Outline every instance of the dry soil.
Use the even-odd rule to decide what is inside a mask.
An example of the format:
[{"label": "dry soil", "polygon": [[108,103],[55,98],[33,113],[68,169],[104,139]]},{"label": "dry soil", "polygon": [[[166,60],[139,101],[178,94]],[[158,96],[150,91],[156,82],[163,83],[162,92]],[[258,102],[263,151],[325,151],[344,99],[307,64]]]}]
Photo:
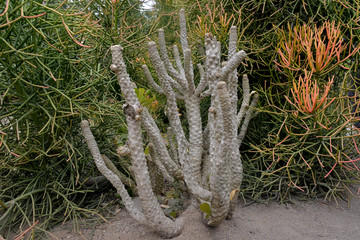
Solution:
[{"label": "dry soil", "polygon": [[[360,200],[359,195],[350,199],[349,202],[341,202],[337,204],[335,201],[328,203],[323,200],[318,200],[311,203],[291,204],[279,204],[275,203],[261,204],[253,204],[249,205],[242,202],[239,203],[236,209],[232,220],[227,220],[220,226],[216,228],[211,228],[204,225],[201,219],[201,213],[195,204],[191,204],[181,216],[185,219],[185,228],[183,232],[180,236],[173,238],[173,240],[280,240],[348,240],[356,240],[360,239]],[[78,233],[74,232],[70,223],[58,227],[52,230],[49,239],[100,240],[155,240],[162,239],[156,232],[149,228],[139,224],[129,216],[126,210],[121,210],[107,223],[91,224],[87,227],[82,227]]]}]

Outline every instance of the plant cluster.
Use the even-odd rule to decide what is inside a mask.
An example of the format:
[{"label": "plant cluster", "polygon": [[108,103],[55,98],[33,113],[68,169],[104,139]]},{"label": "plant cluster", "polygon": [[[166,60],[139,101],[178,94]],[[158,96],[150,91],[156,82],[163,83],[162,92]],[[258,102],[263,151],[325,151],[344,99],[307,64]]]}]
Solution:
[{"label": "plant cluster", "polygon": [[[108,49],[111,44],[122,43],[125,48],[133,48],[142,41],[151,29],[151,21],[147,23],[140,18],[139,1],[114,4],[109,1],[34,1],[30,0],[14,1],[0,1],[0,165],[0,233],[6,238],[11,230],[21,231],[41,220],[32,228],[32,232],[42,231],[50,226],[64,221],[70,218],[76,221],[79,215],[87,215],[103,201],[100,193],[95,193],[98,185],[111,187],[109,183],[96,181],[99,174],[94,170],[95,166],[85,156],[85,148],[79,127],[82,115],[92,116],[94,123],[101,126],[101,131],[95,133],[101,138],[107,135],[120,135],[127,131],[120,120],[116,134],[108,127],[114,123],[113,118],[121,119],[120,108],[117,100],[121,100],[115,78],[109,73],[110,59]],[[134,59],[142,51],[138,47],[138,51],[129,51]],[[137,62],[133,62],[130,71],[134,71]],[[104,141],[102,145],[110,145]],[[122,164],[126,168],[126,163]]]},{"label": "plant cluster", "polygon": [[[211,34],[207,34],[205,38],[206,53],[204,67],[200,62],[197,66],[200,73],[200,80],[195,85],[194,70],[187,38],[185,12],[180,10],[180,40],[184,59],[182,64],[177,44],[173,46],[176,69],[170,60],[166,46],[163,29],[159,29],[159,41],[160,55],[154,41],[148,44],[150,58],[157,74],[160,83],[155,82],[147,66],[143,65],[143,70],[148,82],[157,92],[166,96],[166,105],[167,115],[170,125],[167,134],[169,146],[166,145],[161,132],[147,109],[142,106],[134,89],[136,84],[130,80],[123,58],[121,46],[117,45],[111,47],[113,59],[112,70],[116,73],[121,90],[126,102],[123,106],[123,110],[126,117],[128,129],[128,140],[126,145],[118,148],[119,155],[127,156],[131,159],[133,172],[142,208],[142,212],[137,209],[125,188],[121,177],[111,168],[106,156],[102,156],[87,120],[81,122],[82,132],[97,166],[99,170],[116,188],[131,216],[141,223],[145,224],[154,228],[164,237],[174,237],[181,233],[183,226],[182,218],[173,221],[165,216],[155,196],[149,172],[149,162],[153,162],[163,175],[170,181],[176,180],[184,183],[189,190],[201,203],[200,208],[204,213],[204,222],[210,226],[217,226],[226,218],[231,218],[238,199],[238,193],[242,178],[242,169],[241,158],[239,149],[247,130],[248,125],[254,114],[253,107],[257,104],[258,95],[254,92],[250,92],[249,82],[247,76],[243,76],[243,84],[244,93],[241,105],[238,111],[238,82],[237,69],[246,56],[244,51],[237,52],[237,31],[235,27],[230,28],[228,61],[221,63],[220,58],[221,44]],[[186,134],[178,112],[178,100],[185,103],[188,133]],[[208,109],[208,116],[206,125],[202,120],[200,108],[204,98],[210,98],[211,103]],[[146,157],[144,146],[145,140],[149,141],[149,153]]]},{"label": "plant cluster", "polygon": [[[360,6],[358,1],[335,1],[291,0],[279,1],[257,0],[226,0],[216,1],[194,0],[156,0],[154,11],[148,12],[140,9],[141,0],[122,1],[112,0],[76,1],[5,0],[0,2],[0,234],[7,236],[10,229],[20,226],[20,231],[31,226],[32,232],[47,228],[51,225],[89,212],[83,206],[94,209],[104,199],[99,190],[99,184],[110,186],[95,168],[78,128],[81,119],[88,118],[99,147],[109,158],[103,157],[108,166],[121,177],[129,192],[136,193],[133,171],[128,158],[121,157],[112,149],[125,144],[128,131],[120,104],[124,101],[115,77],[110,72],[110,46],[120,44],[124,49],[123,59],[129,74],[135,79],[150,78],[156,70],[139,71],[148,60],[142,44],[146,38],[163,39],[162,35],[156,36],[150,35],[156,28],[164,27],[163,34],[168,43],[181,44],[176,37],[181,35],[176,25],[178,9],[185,7],[188,20],[186,25],[193,24],[187,35],[191,41],[188,47],[195,55],[186,55],[186,64],[192,61],[206,64],[206,33],[211,33],[220,43],[219,60],[229,60],[229,31],[234,24],[237,28],[237,46],[248,54],[246,65],[251,87],[259,92],[258,116],[249,124],[249,128],[241,146],[242,160],[244,171],[240,194],[244,199],[288,201],[294,193],[307,197],[338,196],[342,193],[349,193],[348,183],[359,180],[358,170],[359,150],[358,145],[360,72],[359,67]],[[163,89],[157,88],[159,75],[153,82],[138,81],[135,93],[141,105],[150,112],[162,133],[172,158],[175,147],[171,131],[167,133],[169,111],[159,111],[166,107]],[[186,137],[190,131],[185,102],[177,101],[177,112]],[[203,98],[199,114],[205,127],[211,121],[208,110],[212,103],[209,98]],[[156,175],[172,176],[152,161],[148,161],[149,169]],[[194,67],[194,83],[198,85],[203,72]],[[200,206],[206,216],[211,214],[211,204],[207,203]],[[150,138],[145,140],[145,155],[151,155]],[[247,91],[239,88],[238,98],[243,102]],[[160,183],[155,189],[161,191],[161,181],[153,177],[152,182]],[[146,90],[149,84],[156,91]],[[238,194],[231,191],[231,198]],[[177,53],[174,48],[174,60]]]},{"label": "plant cluster", "polygon": [[346,11],[358,6],[349,4],[346,6],[339,3],[324,3],[319,9],[323,8],[330,15],[318,22],[292,22],[277,27],[274,31],[276,35],[277,43],[270,63],[272,78],[267,85],[262,86],[264,101],[262,110],[271,120],[266,122],[272,127],[268,129],[266,141],[256,144],[251,141],[252,151],[256,153],[249,162],[256,165],[262,172],[256,175],[256,181],[262,186],[260,191],[257,184],[250,188],[257,197],[266,194],[281,200],[289,199],[291,193],[301,193],[302,196],[315,197],[322,195],[329,197],[352,194],[347,185],[351,182],[359,180],[359,170],[357,164],[359,158],[357,144],[359,133],[355,126],[359,120],[353,106],[357,101],[355,92],[353,97],[347,97],[349,87],[356,89],[353,79],[357,68],[355,62],[359,55],[359,46],[355,44],[356,38],[349,37],[357,30],[351,25],[356,24],[356,15],[343,15],[348,21],[345,26],[343,19],[336,19],[332,11]]},{"label": "plant cluster", "polygon": [[[356,143],[359,135],[358,129],[354,125],[358,120],[352,112],[350,99],[344,95],[345,83],[340,77],[335,75],[334,70],[349,69],[343,64],[358,52],[358,48],[352,49],[352,43],[343,44],[343,38],[338,27],[333,23],[326,22],[321,26],[295,26],[287,32],[279,31],[280,45],[277,50],[279,62],[275,61],[280,71],[293,86],[284,85],[285,102],[281,97],[270,95],[267,109],[281,121],[269,135],[268,141],[257,147],[260,158],[267,168],[261,177],[267,181],[272,178],[273,173],[284,173],[288,178],[289,185],[306,193],[314,196],[322,192],[329,196],[337,195],[337,191],[346,188],[345,183],[352,179],[358,179],[358,168],[355,162],[359,161]],[[287,33],[287,39],[283,39]],[[273,161],[264,160],[267,158]],[[335,77],[337,82],[335,86]]]},{"label": "plant cluster", "polygon": [[[213,1],[183,1],[196,28],[190,34],[191,39],[204,38],[204,28],[216,35],[222,35],[222,30],[233,24],[238,27],[238,45],[248,53],[251,84],[260,92],[260,101],[258,107],[258,116],[250,127],[242,148],[243,162],[245,171],[243,184],[240,193],[243,197],[258,200],[273,198],[283,201],[291,199],[290,193],[297,193],[301,196],[314,197],[322,195],[332,196],[344,192],[348,193],[346,183],[358,180],[356,149],[358,118],[358,81],[355,76],[358,71],[359,45],[359,4],[353,1],[327,1],[323,2],[290,0],[284,1]],[[338,157],[333,156],[335,148],[342,152]],[[322,146],[325,141],[330,153]],[[218,38],[227,40],[226,35]]]}]

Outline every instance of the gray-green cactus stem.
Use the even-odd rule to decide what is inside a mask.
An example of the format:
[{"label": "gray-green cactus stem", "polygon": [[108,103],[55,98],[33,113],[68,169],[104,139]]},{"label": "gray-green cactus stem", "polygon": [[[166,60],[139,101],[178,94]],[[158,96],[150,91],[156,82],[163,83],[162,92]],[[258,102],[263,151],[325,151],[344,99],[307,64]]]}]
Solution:
[{"label": "gray-green cactus stem", "polygon": [[213,164],[210,179],[210,188],[213,195],[213,198],[211,202],[211,216],[204,219],[207,224],[211,226],[217,226],[224,220],[228,213],[230,201],[230,176],[231,170],[229,166],[231,149],[234,138],[234,129],[233,118],[230,110],[231,106],[229,94],[225,82],[218,82],[217,87],[217,94],[219,97],[219,104],[222,115],[223,132],[217,152],[213,154]]},{"label": "gray-green cactus stem", "polygon": [[142,125],[151,139],[154,145],[156,145],[156,150],[158,154],[159,158],[159,159],[163,164],[169,173],[174,177],[179,180],[183,180],[185,178],[184,177],[179,165],[171,159],[171,157],[168,151],[167,150],[166,145],[159,129],[151,115],[148,111],[147,109],[143,109],[141,121],[142,121]]},{"label": "gray-green cactus stem", "polygon": [[147,221],[143,213],[141,212],[135,207],[133,202],[119,177],[109,169],[107,168],[105,163],[102,157],[99,149],[95,139],[91,131],[88,120],[82,120],[81,125],[82,133],[84,137],[92,155],[95,161],[95,163],[98,169],[112,184],[116,188],[122,199],[126,208],[131,216],[139,222],[143,224],[147,224]]},{"label": "gray-green cactus stem", "polygon": [[162,86],[165,91],[172,91],[172,87],[176,89],[178,92],[182,93],[183,91],[182,87],[173,78],[169,76],[166,70],[164,63],[161,59],[155,42],[150,42],[149,41],[148,46],[149,55],[154,67],[159,78]]},{"label": "gray-green cactus stem", "polygon": [[[237,91],[238,79],[237,75],[237,71],[235,68],[232,73],[230,73],[227,81],[228,83],[229,92],[231,100],[232,106],[232,111],[236,112],[237,108],[238,98]],[[237,48],[237,30],[235,26],[232,26],[230,30],[229,37],[229,44],[228,61],[236,54]]]},{"label": "gray-green cactus stem", "polygon": [[[149,126],[157,125],[152,122],[154,120],[149,115],[146,109],[142,111],[138,111],[140,104],[132,87],[131,81],[126,71],[125,65],[122,56],[122,48],[119,46],[114,46],[111,48],[112,52],[113,63],[112,68],[118,76],[119,83],[127,103],[124,105],[123,109],[126,117],[128,128],[128,140],[131,151],[130,157],[132,161],[132,167],[135,174],[135,179],[137,183],[138,187],[139,198],[141,199],[143,212],[148,224],[157,230],[162,236],[171,237],[180,234],[183,227],[182,220],[180,219],[174,222],[165,216],[162,211],[152,190],[151,183],[146,163],[142,139],[141,121],[145,122],[149,119]],[[174,163],[169,159],[165,159],[166,163]],[[139,114],[143,115],[140,119],[136,119]],[[155,133],[154,139],[156,139],[156,135]]]},{"label": "gray-green cactus stem", "polygon": [[189,49],[187,38],[186,21],[185,10],[183,9],[181,9],[179,15],[180,33],[180,39],[181,45],[183,50],[188,49]]},{"label": "gray-green cactus stem", "polygon": [[205,71],[202,65],[201,64],[197,64],[200,76],[200,81],[195,91],[195,95],[198,96],[204,91],[208,84],[207,79],[205,76]]},{"label": "gray-green cactus stem", "polygon": [[231,73],[237,68],[247,55],[246,54],[242,49],[241,51],[240,51],[234,55],[222,69],[221,78],[222,81],[226,81],[226,80],[230,73]]},{"label": "gray-green cactus stem", "polygon": [[246,113],[244,120],[241,127],[240,132],[238,136],[238,140],[237,145],[239,146],[241,145],[244,138],[249,124],[251,119],[254,117],[255,109],[254,109],[258,101],[259,97],[259,95],[255,93],[255,95],[252,100],[248,110]]},{"label": "gray-green cactus stem", "polygon": [[210,94],[214,92],[214,90],[216,87],[216,83],[219,76],[220,68],[219,63],[220,65],[220,49],[215,38],[210,34],[206,34],[205,37],[206,57],[206,71],[205,76],[208,82],[209,86]]},{"label": "gray-green cactus stem", "polygon": [[163,29],[159,29],[158,34],[158,40],[161,56],[167,70],[173,77],[177,77],[179,74],[179,72],[175,69],[171,63],[169,58],[167,52],[165,41],[164,31]]},{"label": "gray-green cactus stem", "polygon": [[165,216],[152,190],[151,180],[150,179],[144,152],[142,140],[141,122],[135,120],[133,112],[135,111],[134,106],[129,105],[125,105],[124,109],[128,126],[129,146],[131,149],[131,154],[130,156],[135,175],[135,179],[137,183],[139,197],[142,204],[142,209],[148,224],[158,231],[162,236],[169,237],[177,236],[181,233],[183,226],[182,219],[178,219],[174,222]]},{"label": "gray-green cactus stem", "polygon": [[179,160],[177,150],[176,144],[174,139],[174,135],[171,127],[168,127],[167,130],[167,138],[169,146],[169,153],[171,157],[176,164],[179,164]]},{"label": "gray-green cactus stem", "polygon": [[[185,74],[184,69],[182,65],[179,52],[178,47],[179,46],[175,45],[173,47],[173,52],[176,63],[176,65],[181,74],[181,78],[184,79],[185,79]],[[180,81],[180,84],[184,84],[182,85],[184,89],[187,89],[186,82],[182,81],[181,83]]]},{"label": "gray-green cactus stem", "polygon": [[188,85],[188,93],[192,94],[195,92],[195,88],[193,76],[191,57],[191,53],[190,49],[185,49],[184,52],[184,65],[185,75]]},{"label": "gray-green cactus stem", "polygon": [[174,178],[170,175],[162,163],[159,159],[159,157],[155,149],[153,144],[151,143],[150,142],[148,146],[149,150],[150,160],[155,164],[162,174],[165,179],[170,182],[174,182]]},{"label": "gray-green cactus stem", "polygon": [[111,160],[104,154],[102,154],[102,157],[107,168],[113,172],[113,173],[117,175],[123,184],[128,187],[132,188],[133,192],[136,194],[137,194],[137,190],[136,185],[134,181],[128,177],[127,177],[122,173],[118,170]]},{"label": "gray-green cactus stem", "polygon": [[155,82],[151,74],[147,65],[143,65],[142,68],[143,71],[146,79],[151,87],[156,91],[161,94],[164,94],[164,92],[162,88]]},{"label": "gray-green cactus stem", "polygon": [[243,77],[242,82],[243,94],[243,98],[241,106],[239,111],[236,117],[236,126],[238,127],[243,119],[245,115],[248,110],[250,102],[250,91],[249,80],[246,74],[244,74]]},{"label": "gray-green cactus stem", "polygon": [[229,34],[229,48],[228,57],[230,60],[235,53],[236,53],[237,47],[237,30],[236,26],[231,26]]}]

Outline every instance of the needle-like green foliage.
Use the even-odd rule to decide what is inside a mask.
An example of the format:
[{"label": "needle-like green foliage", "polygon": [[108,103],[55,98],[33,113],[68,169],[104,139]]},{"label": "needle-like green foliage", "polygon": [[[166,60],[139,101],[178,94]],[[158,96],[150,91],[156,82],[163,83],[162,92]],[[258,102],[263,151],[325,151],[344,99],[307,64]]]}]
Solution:
[{"label": "needle-like green foliage", "polygon": [[[76,224],[78,216],[90,214],[88,210],[97,207],[101,200],[100,195],[92,194],[97,185],[89,183],[99,175],[88,160],[81,136],[79,126],[81,116],[92,116],[96,125],[100,126],[97,136],[119,135],[126,130],[119,114],[118,102],[122,100],[117,91],[116,79],[109,74],[110,56],[108,52],[109,45],[121,43],[126,49],[134,49],[128,52],[136,59],[141,50],[138,46],[143,40],[151,28],[150,22],[140,18],[140,2],[136,1],[76,1],[5,0],[0,2],[0,183],[0,234],[7,238],[9,230],[21,231],[34,224],[38,220],[42,220],[31,229],[37,231],[72,218]],[[115,117],[118,121],[118,132],[110,131],[108,125]],[[128,70],[132,72],[137,63],[133,61]],[[120,169],[127,177],[125,162]],[[114,142],[110,141],[103,144],[111,147]],[[109,155],[114,157],[115,153]]]}]

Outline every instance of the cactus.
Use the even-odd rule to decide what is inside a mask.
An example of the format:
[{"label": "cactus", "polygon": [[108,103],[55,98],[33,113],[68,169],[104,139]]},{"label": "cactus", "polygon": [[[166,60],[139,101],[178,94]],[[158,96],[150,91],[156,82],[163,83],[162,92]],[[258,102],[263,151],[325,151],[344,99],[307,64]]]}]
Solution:
[{"label": "cactus", "polygon": [[[198,200],[204,206],[210,209],[204,216],[204,222],[210,226],[217,226],[226,218],[231,218],[237,200],[238,192],[242,179],[242,166],[239,148],[244,137],[249,123],[254,114],[253,108],[257,103],[258,95],[250,90],[248,77],[244,75],[242,79],[243,95],[241,107],[238,111],[238,96],[237,89],[238,85],[237,68],[247,55],[244,51],[236,52],[237,38],[237,32],[236,27],[232,26],[230,31],[228,61],[220,64],[221,48],[220,44],[210,33],[205,36],[206,59],[204,66],[197,64],[200,75],[200,82],[195,85],[193,65],[191,61],[191,53],[187,40],[185,12],[180,10],[180,40],[184,59],[182,64],[177,46],[173,47],[176,68],[172,65],[167,52],[163,29],[159,30],[159,53],[155,42],[149,42],[148,47],[150,58],[159,80],[159,84],[155,82],[147,66],[143,65],[143,70],[148,83],[153,89],[161,94],[165,94],[167,101],[166,108],[170,126],[167,133],[168,137],[168,146],[154,120],[146,108],[142,108],[134,90],[134,85],[126,71],[126,67],[123,60],[121,46],[117,45],[111,47],[113,63],[110,68],[115,72],[126,102],[123,107],[128,127],[128,143],[117,150],[120,155],[129,155],[137,186],[137,191],[142,204],[142,212],[135,208],[118,175],[108,168],[98,148],[87,121],[83,120],[81,124],[83,134],[97,166],[100,171],[115,187],[123,199],[126,208],[135,219],[154,228],[164,237],[173,237],[181,233],[184,221],[180,218],[174,221],[166,217],[162,211],[153,192],[143,145],[142,129],[144,129],[150,142],[150,149],[151,163],[155,163],[167,180],[177,179],[184,182],[189,190]],[[208,121],[204,127],[200,112],[201,101],[207,97],[211,98],[211,104],[208,111]],[[187,127],[189,133],[185,134],[178,111],[177,101],[183,101],[186,109]]]}]

